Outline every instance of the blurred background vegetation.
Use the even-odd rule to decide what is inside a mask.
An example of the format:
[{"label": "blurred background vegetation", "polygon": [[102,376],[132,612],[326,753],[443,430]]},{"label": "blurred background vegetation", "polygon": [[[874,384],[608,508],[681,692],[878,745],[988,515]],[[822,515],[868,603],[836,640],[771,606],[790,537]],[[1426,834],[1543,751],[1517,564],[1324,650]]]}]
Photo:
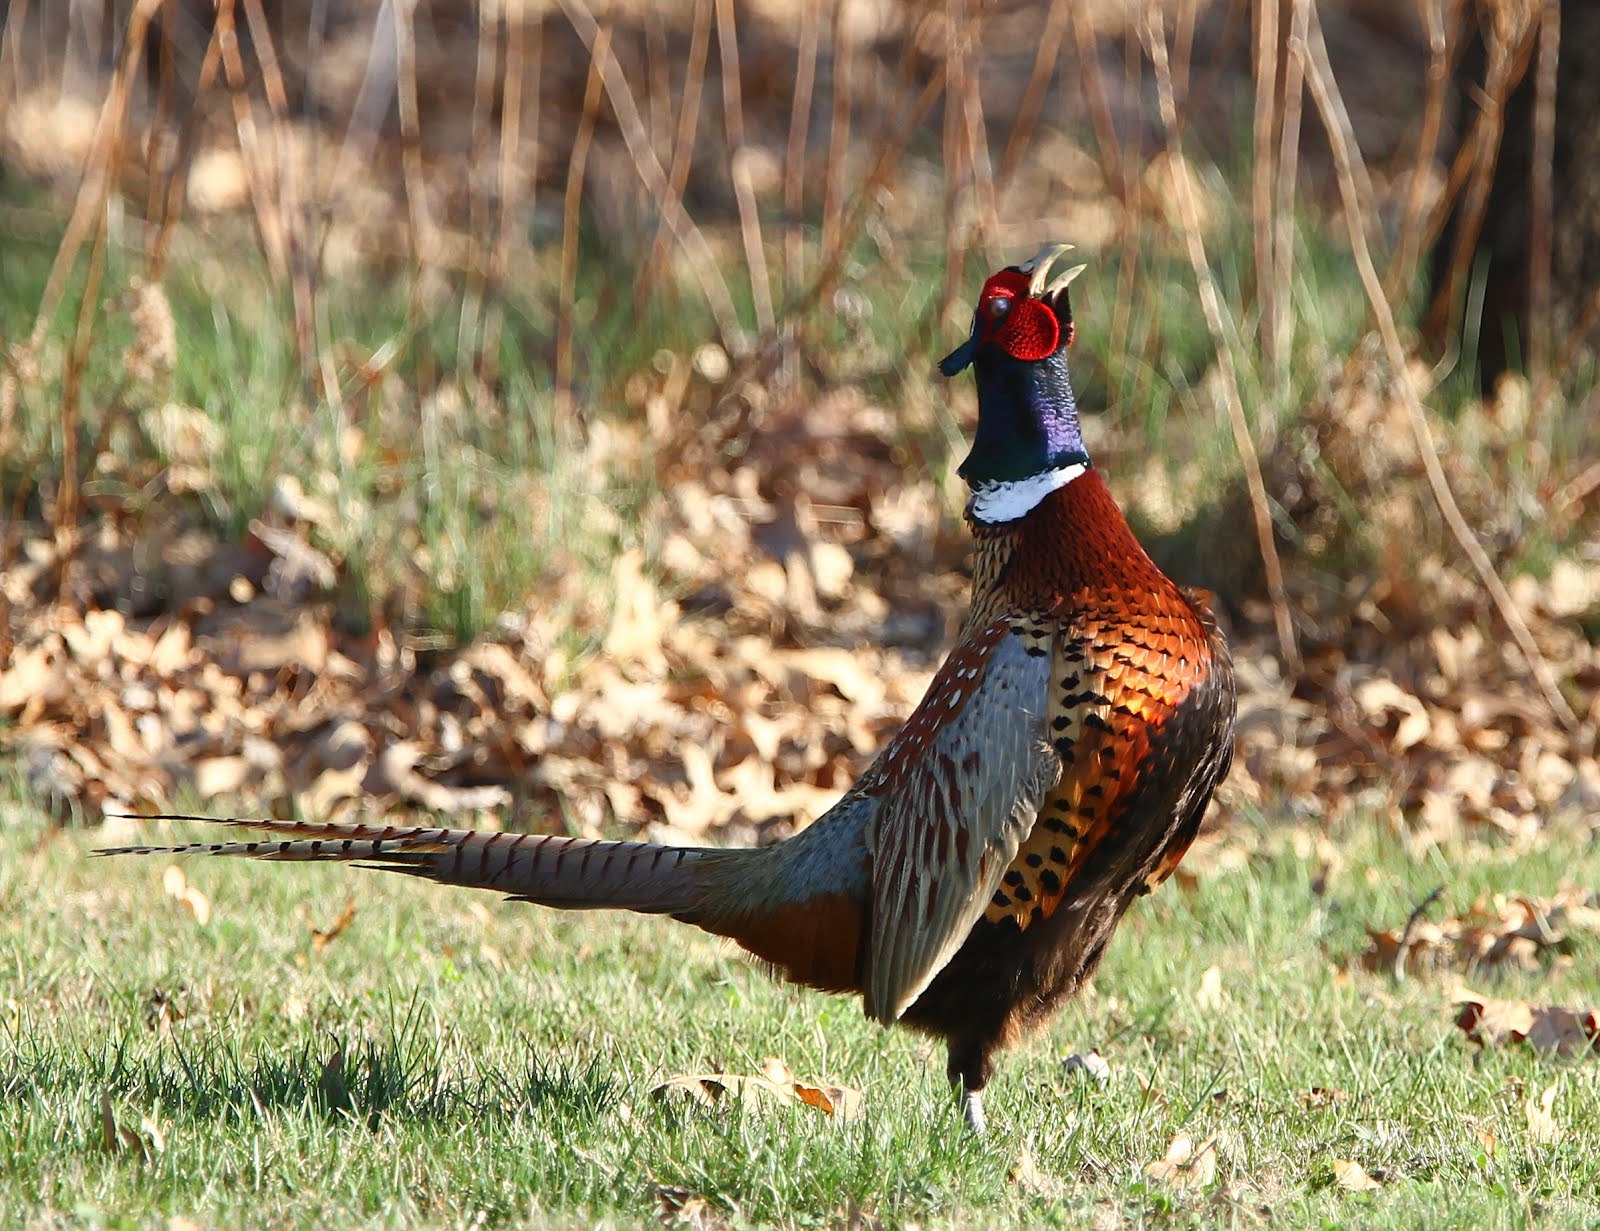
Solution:
[{"label": "blurred background vegetation", "polygon": [[282,811],[408,806],[491,811],[515,824],[761,840],[814,816],[913,702],[959,611],[966,565],[957,464],[975,411],[968,388],[935,379],[935,360],[962,338],[980,279],[1057,238],[1082,248],[1075,371],[1096,457],[1165,568],[1220,592],[1247,667],[1240,764],[1225,812],[1330,817],[1357,805],[1428,841],[1480,824],[1517,835],[1561,817],[1600,820],[1600,552],[1593,394],[1597,286],[1596,13],[1559,0],[1107,0],[1034,4],[833,0],[518,3],[513,0],[0,0],[0,732],[32,794],[72,817],[192,796],[243,795]]}]

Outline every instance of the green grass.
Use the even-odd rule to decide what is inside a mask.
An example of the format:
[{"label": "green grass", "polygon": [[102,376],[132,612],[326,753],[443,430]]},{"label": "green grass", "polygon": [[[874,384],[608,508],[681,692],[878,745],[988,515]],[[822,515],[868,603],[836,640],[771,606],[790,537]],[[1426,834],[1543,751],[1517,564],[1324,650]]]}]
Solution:
[{"label": "green grass", "polygon": [[[783,988],[714,941],[662,920],[558,914],[364,871],[191,862],[185,870],[215,912],[203,928],[161,887],[165,860],[91,860],[92,834],[52,829],[29,805],[8,803],[0,826],[0,1225],[138,1227],[184,1215],[202,1226],[653,1226],[660,1185],[701,1197],[726,1225],[843,1225],[855,1208],[891,1226],[1255,1225],[1263,1208],[1279,1226],[1591,1226],[1600,1214],[1600,1063],[1549,1062],[1519,1048],[1477,1054],[1452,1025],[1449,975],[1402,982],[1350,972],[1370,924],[1397,927],[1425,892],[1445,881],[1444,913],[1494,889],[1548,892],[1564,881],[1600,884],[1600,851],[1552,845],[1524,854],[1473,846],[1415,863],[1374,826],[1339,836],[1347,861],[1317,897],[1313,865],[1272,834],[1247,866],[1165,889],[1129,916],[1090,995],[1006,1061],[989,1094],[991,1135],[979,1142],[961,1131],[937,1055],[919,1038],[867,1024],[855,1003]],[[653,1085],[677,1072],[752,1072],[774,1054],[805,1079],[830,1079],[865,1091],[866,1121],[837,1125],[809,1109],[746,1104],[700,1109],[652,1098]],[[1585,936],[1547,970],[1490,982],[1495,993],[1571,1005],[1600,1003],[1600,942]],[[1183,1197],[1142,1178],[1174,1134],[1220,1131],[1234,1142],[1208,1192]],[[103,1145],[102,1094],[120,1126],[156,1125],[165,1144],[147,1157]],[[1522,1105],[1553,1082],[1564,1139],[1553,1146],[1530,1141]],[[1385,1182],[1375,1194],[1347,1194],[1333,1185],[1332,1159],[1354,1158]],[[1095,1046],[1113,1066],[1104,1088],[1063,1071],[1061,1056]],[[359,904],[349,929],[318,953],[310,933],[337,918],[348,894]],[[1344,1102],[1307,1109],[1295,1094],[1318,1085],[1348,1092]],[[1007,1181],[1024,1149],[1045,1179],[1037,1186]],[[1221,1004],[1196,1000],[1203,970],[1221,970]],[[335,1052],[346,1055],[343,1091],[324,1077]],[[1466,1117],[1497,1137],[1489,1156]]]}]

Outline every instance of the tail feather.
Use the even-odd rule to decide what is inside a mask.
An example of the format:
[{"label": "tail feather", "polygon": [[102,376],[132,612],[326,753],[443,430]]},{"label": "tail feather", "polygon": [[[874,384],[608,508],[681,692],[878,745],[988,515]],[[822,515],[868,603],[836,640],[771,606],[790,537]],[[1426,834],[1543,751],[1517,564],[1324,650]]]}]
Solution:
[{"label": "tail feather", "polygon": [[163,814],[139,819],[187,820],[258,831],[277,837],[253,840],[120,847],[97,850],[98,855],[214,855],[278,861],[349,862],[450,884],[499,891],[516,900],[569,909],[618,908],[639,912],[673,914],[693,920],[704,903],[705,873],[711,863],[737,853],[642,843],[436,828],[209,817],[181,814]]}]

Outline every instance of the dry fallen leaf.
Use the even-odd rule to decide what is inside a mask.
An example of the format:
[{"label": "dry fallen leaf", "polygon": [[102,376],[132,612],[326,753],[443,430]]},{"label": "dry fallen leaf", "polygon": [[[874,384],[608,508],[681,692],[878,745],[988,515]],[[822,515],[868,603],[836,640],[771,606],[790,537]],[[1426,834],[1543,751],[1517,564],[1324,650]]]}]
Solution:
[{"label": "dry fallen leaf", "polygon": [[329,928],[325,930],[312,928],[312,944],[314,952],[320,952],[329,944],[340,936],[351,925],[356,913],[356,901],[352,896],[347,901],[341,913]]},{"label": "dry fallen leaf", "polygon": [[168,865],[163,874],[163,887],[167,895],[178,901],[188,910],[199,925],[204,926],[209,922],[211,915],[211,908],[209,900],[202,892],[188,885],[183,869],[177,865]]},{"label": "dry fallen leaf", "polygon": [[1570,1056],[1587,1055],[1600,1050],[1600,1013],[1593,1009],[1583,1010],[1531,1005],[1525,1001],[1493,998],[1462,989],[1452,999],[1461,1006],[1455,1023],[1472,1041],[1486,1045],[1524,1042],[1542,1054]]},{"label": "dry fallen leaf", "polygon": [[689,1228],[693,1231],[718,1231],[729,1224],[721,1212],[702,1196],[682,1187],[671,1185],[655,1185],[652,1190],[656,1205],[656,1219],[662,1226]]},{"label": "dry fallen leaf", "polygon": [[1473,1116],[1464,1116],[1463,1120],[1472,1132],[1480,1147],[1488,1158],[1493,1158],[1496,1152],[1497,1144],[1497,1136],[1493,1129],[1485,1121]]},{"label": "dry fallen leaf", "polygon": [[1332,1168],[1336,1184],[1342,1189],[1353,1192],[1373,1191],[1382,1187],[1381,1183],[1366,1172],[1360,1164],[1353,1160],[1333,1159]]},{"label": "dry fallen leaf", "polygon": [[754,1076],[727,1074],[676,1075],[650,1090],[653,1097],[664,1098],[675,1094],[701,1106],[714,1105],[726,1096],[742,1099],[751,1096],[778,1104],[804,1104],[842,1121],[858,1120],[865,1112],[864,1096],[858,1091],[838,1085],[819,1085],[796,1080],[781,1060],[769,1057],[762,1065],[762,1074]]},{"label": "dry fallen leaf", "polygon": [[1227,1145],[1225,1134],[1219,1132],[1206,1137],[1198,1146],[1186,1132],[1175,1135],[1167,1148],[1165,1157],[1147,1164],[1144,1169],[1145,1178],[1165,1185],[1180,1193],[1195,1192],[1207,1187],[1215,1180],[1219,1155]]},{"label": "dry fallen leaf", "polygon": [[1349,1096],[1345,1091],[1336,1088],[1313,1087],[1296,1093],[1295,1100],[1307,1109],[1322,1109],[1346,1101]]},{"label": "dry fallen leaf", "polygon": [[1408,936],[1404,928],[1369,929],[1369,945],[1359,961],[1364,969],[1385,974],[1395,970],[1404,943],[1404,967],[1409,973],[1448,965],[1471,969],[1508,968],[1538,970],[1542,955],[1563,945],[1571,931],[1600,931],[1600,896],[1588,890],[1567,888],[1544,900],[1517,894],[1498,894],[1491,900],[1477,902],[1463,918],[1413,922]]},{"label": "dry fallen leaf", "polygon": [[1067,1056],[1063,1062],[1063,1068],[1068,1073],[1080,1073],[1099,1084],[1105,1084],[1110,1080],[1111,1072],[1110,1063],[1095,1050],[1088,1053],[1077,1053]]},{"label": "dry fallen leaf", "polygon": [[1023,1193],[1048,1199],[1057,1199],[1065,1193],[1067,1186],[1060,1178],[1050,1175],[1039,1167],[1029,1146],[1025,1143],[1016,1161],[1007,1173],[1007,1181],[1015,1186]]},{"label": "dry fallen leaf", "polygon": [[148,1162],[156,1154],[165,1152],[165,1133],[149,1115],[142,1116],[138,1131],[116,1122],[109,1091],[102,1091],[100,1103],[100,1146],[109,1153],[126,1153],[141,1162]]},{"label": "dry fallen leaf", "polygon": [[1524,1108],[1530,1139],[1537,1144],[1549,1145],[1558,1144],[1564,1135],[1553,1114],[1553,1107],[1558,1088],[1557,1084],[1552,1083],[1537,1100],[1530,1098],[1525,1101]]}]

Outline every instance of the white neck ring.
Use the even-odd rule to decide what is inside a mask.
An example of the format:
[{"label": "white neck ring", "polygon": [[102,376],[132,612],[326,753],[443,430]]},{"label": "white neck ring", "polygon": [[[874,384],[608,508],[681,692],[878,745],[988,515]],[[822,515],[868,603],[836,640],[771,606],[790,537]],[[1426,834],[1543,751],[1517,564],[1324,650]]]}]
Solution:
[{"label": "white neck ring", "polygon": [[967,508],[969,516],[980,523],[995,524],[1016,520],[1033,510],[1047,495],[1065,486],[1086,472],[1088,466],[1082,462],[1072,464],[1018,480],[993,482],[974,489]]}]

